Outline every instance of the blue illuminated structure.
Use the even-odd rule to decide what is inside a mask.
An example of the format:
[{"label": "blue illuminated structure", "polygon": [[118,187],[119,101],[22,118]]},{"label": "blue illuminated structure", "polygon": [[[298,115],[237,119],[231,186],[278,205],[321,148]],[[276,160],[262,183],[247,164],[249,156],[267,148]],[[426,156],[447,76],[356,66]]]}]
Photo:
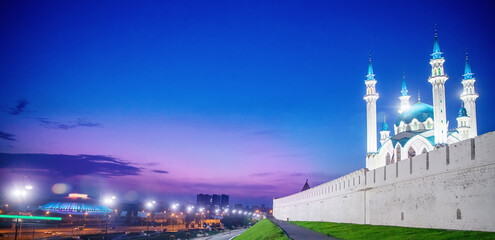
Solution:
[{"label": "blue illuminated structure", "polygon": [[402,88],[401,92],[403,97],[404,96],[407,96],[408,91],[407,88],[405,78],[405,74],[403,74]]},{"label": "blue illuminated structure", "polygon": [[463,75],[463,79],[466,80],[473,79],[474,77],[473,78],[474,73],[472,73],[470,65],[468,59],[468,53],[466,49],[466,58],[465,67],[465,71]]},{"label": "blue illuminated structure", "polygon": [[54,213],[69,214],[83,214],[87,212],[89,214],[103,214],[113,211],[109,208],[104,206],[88,203],[72,202],[49,202],[39,208],[45,211],[49,211]]},{"label": "blue illuminated structure", "polygon": [[370,53],[369,59],[368,74],[366,75],[366,79],[367,81],[374,80],[375,73],[374,75],[373,70],[371,59],[371,51]]},{"label": "blue illuminated structure", "polygon": [[436,26],[435,27],[435,37],[433,49],[433,53],[431,55],[433,60],[434,59],[441,59],[442,57],[442,52],[440,50],[439,44],[438,42]]}]

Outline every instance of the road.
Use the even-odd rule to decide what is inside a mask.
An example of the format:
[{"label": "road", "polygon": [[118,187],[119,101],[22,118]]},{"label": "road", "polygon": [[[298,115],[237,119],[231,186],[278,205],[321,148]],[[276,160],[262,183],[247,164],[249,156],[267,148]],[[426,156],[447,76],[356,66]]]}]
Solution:
[{"label": "road", "polygon": [[316,240],[337,240],[336,238],[330,237],[318,232],[305,228],[295,225],[285,221],[279,220],[272,218],[270,218],[270,220],[280,227],[287,235],[290,239],[295,240],[309,240],[307,239]]},{"label": "road", "polygon": [[[68,227],[46,228],[42,228],[34,229],[34,238],[42,238],[54,236],[75,236],[93,234],[99,234],[104,233],[105,228],[97,227],[87,227],[82,230],[75,229],[75,226],[70,226]],[[125,232],[139,232],[147,230],[147,226],[116,226],[115,229],[108,228],[108,233]],[[154,227],[150,226],[149,229],[151,231],[163,231],[163,229],[172,230],[176,231],[180,229],[185,229],[184,225],[170,225],[168,226],[160,226]],[[23,227],[20,233],[21,236],[32,238],[33,234],[33,229]],[[5,234],[6,238],[1,239],[6,239],[13,238],[14,234],[14,229],[0,229],[0,233]]]},{"label": "road", "polygon": [[229,240],[247,230],[247,229],[242,228],[244,229],[239,229],[228,231],[211,236],[196,238],[193,239],[196,240]]}]

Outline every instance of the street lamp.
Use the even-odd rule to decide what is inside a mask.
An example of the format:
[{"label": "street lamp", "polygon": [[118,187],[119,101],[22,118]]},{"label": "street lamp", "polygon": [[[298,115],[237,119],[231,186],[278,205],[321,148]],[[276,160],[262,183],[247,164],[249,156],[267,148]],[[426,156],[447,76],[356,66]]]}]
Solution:
[{"label": "street lamp", "polygon": [[[22,189],[17,188],[17,187],[13,189],[12,193],[12,197],[19,202],[25,202],[26,199],[27,201],[28,191],[29,191],[33,189],[33,187],[30,183],[30,181],[29,177],[25,176],[24,179],[25,181],[24,188]],[[16,219],[15,230],[15,238],[13,239],[17,240],[18,231],[19,227],[19,218]],[[20,207],[19,205],[18,214],[19,216],[20,214]],[[8,207],[7,203],[6,206],[7,207]],[[21,235],[20,232],[19,235]]]},{"label": "street lamp", "polygon": [[[146,208],[150,210],[150,213],[147,214],[147,217],[151,215],[150,214],[154,204],[157,202],[154,201],[150,201],[146,203]],[[149,239],[149,220],[148,218],[147,231],[147,239]]]},{"label": "street lamp", "polygon": [[108,234],[109,215],[109,213],[110,208],[109,207],[113,205],[116,199],[116,196],[112,195],[113,196],[108,196],[103,199],[103,201],[102,201],[106,208],[105,211],[106,219],[105,230],[105,234]]}]

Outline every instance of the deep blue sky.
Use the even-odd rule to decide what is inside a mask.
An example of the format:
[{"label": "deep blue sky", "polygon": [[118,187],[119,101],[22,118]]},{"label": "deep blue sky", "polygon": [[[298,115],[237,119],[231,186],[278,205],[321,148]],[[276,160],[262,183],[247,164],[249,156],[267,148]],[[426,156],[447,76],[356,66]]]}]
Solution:
[{"label": "deep blue sky", "polygon": [[[404,71],[413,104],[420,89],[422,102],[431,103],[431,86],[427,81],[430,71],[429,58],[432,51],[435,24],[437,24],[440,46],[446,60],[445,69],[450,79],[446,82],[447,114],[451,128],[456,127],[455,117],[460,106],[461,79],[464,69],[465,49],[469,48],[471,66],[477,79],[476,88],[480,96],[477,102],[479,134],[495,130],[493,107],[495,42],[495,8],[492,1],[328,1],[2,1],[0,8],[0,104],[3,112],[0,117],[0,152],[74,155],[83,154],[112,156],[141,169],[135,178],[119,176],[101,178],[97,173],[91,174],[123,194],[127,191],[145,191],[154,197],[162,196],[192,199],[198,192],[231,194],[234,201],[271,204],[271,198],[300,190],[306,178],[314,185],[365,167],[366,131],[364,84],[370,48],[377,80],[379,124],[386,113],[390,128],[397,115],[402,75]],[[128,182],[146,182],[168,182],[168,188],[144,188],[140,185],[126,186]],[[61,178],[42,180],[80,185],[81,179]],[[11,111],[22,98],[28,102],[19,114]],[[167,171],[167,174],[145,175],[152,170]]]}]

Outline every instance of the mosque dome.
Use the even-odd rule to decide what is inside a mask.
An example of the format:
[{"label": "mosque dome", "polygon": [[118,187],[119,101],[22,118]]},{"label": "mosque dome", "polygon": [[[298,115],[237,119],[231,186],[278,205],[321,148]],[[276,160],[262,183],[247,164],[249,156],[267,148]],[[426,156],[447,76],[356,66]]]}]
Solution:
[{"label": "mosque dome", "polygon": [[434,111],[433,106],[424,103],[418,102],[410,107],[406,110],[400,114],[395,123],[396,126],[399,126],[401,121],[405,123],[406,124],[410,124],[413,119],[417,119],[419,122],[423,122],[430,118],[434,119]]}]

